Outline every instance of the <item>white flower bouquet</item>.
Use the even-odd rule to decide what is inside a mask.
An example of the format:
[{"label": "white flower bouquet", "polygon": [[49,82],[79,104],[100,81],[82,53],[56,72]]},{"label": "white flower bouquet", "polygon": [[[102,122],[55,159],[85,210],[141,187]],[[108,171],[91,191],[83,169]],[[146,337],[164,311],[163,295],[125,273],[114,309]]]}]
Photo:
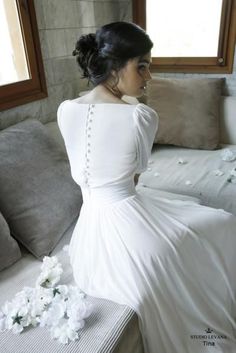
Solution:
[{"label": "white flower bouquet", "polygon": [[23,331],[25,327],[38,325],[49,329],[52,338],[56,339],[61,343],[66,344],[70,342],[79,339],[79,330],[84,327],[86,318],[92,313],[93,308],[92,304],[85,299],[85,293],[75,286],[57,285],[60,280],[61,275],[63,271],[61,265],[56,257],[44,257],[40,275],[36,280],[36,284],[34,288],[26,287],[21,291],[16,294],[12,301],[7,301],[2,307],[0,311],[0,331],[10,330],[14,333],[19,333]]}]

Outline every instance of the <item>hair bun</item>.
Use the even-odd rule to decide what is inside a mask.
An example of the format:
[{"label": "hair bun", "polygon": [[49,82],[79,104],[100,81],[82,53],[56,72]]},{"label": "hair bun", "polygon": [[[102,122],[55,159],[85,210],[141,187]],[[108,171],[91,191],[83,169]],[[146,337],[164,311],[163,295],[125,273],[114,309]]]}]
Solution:
[{"label": "hair bun", "polygon": [[75,50],[71,53],[74,55],[78,55],[81,53],[85,54],[92,51],[96,51],[98,50],[98,46],[96,40],[95,34],[93,33],[89,33],[91,34],[82,35],[77,42],[76,45]]},{"label": "hair bun", "polygon": [[73,53],[76,57],[79,69],[82,74],[81,78],[88,78],[88,85],[90,81],[95,86],[107,80],[114,69],[116,73],[126,65],[129,59],[140,57],[150,52],[153,44],[146,32],[140,27],[133,23],[119,21],[121,22],[114,22],[103,26],[94,33],[83,35],[79,38],[76,44]]}]

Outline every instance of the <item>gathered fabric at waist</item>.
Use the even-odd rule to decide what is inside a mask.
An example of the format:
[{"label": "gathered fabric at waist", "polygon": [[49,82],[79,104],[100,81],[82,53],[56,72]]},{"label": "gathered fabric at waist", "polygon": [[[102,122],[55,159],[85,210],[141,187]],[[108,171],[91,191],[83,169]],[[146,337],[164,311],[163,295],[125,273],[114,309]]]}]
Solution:
[{"label": "gathered fabric at waist", "polygon": [[81,188],[83,199],[84,204],[90,204],[88,203],[98,204],[99,206],[104,205],[110,205],[123,200],[127,198],[136,194],[136,192],[133,180],[131,180],[120,183],[103,186],[95,187],[87,186],[89,187],[83,187]]}]

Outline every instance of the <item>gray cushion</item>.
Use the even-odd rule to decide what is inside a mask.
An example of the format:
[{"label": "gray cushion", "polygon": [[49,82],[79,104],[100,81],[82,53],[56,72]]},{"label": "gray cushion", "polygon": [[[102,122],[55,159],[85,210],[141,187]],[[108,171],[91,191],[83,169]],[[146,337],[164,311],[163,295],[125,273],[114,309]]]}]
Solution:
[{"label": "gray cushion", "polygon": [[15,239],[11,237],[9,228],[6,221],[1,213],[0,214],[0,271],[10,266],[11,265],[19,259],[20,259],[21,255],[20,249]]},{"label": "gray cushion", "polygon": [[155,140],[156,143],[165,144],[170,144],[178,146],[182,146],[191,148],[206,149],[212,150],[219,146],[219,113],[221,89],[224,78],[186,78],[182,79],[158,78],[150,81],[147,88],[147,104],[155,110],[156,110],[159,116],[159,125]]},{"label": "gray cushion", "polygon": [[[229,179],[231,170],[236,167],[236,161],[229,162],[223,161],[221,157],[222,149],[212,151],[191,149],[171,146],[165,146],[155,145],[152,152],[151,159],[148,170],[140,176],[139,183],[143,183],[147,188],[162,190],[173,193],[192,196],[200,199],[202,204],[208,206],[216,208],[220,208],[236,215],[236,183],[236,178],[230,182]],[[214,171],[221,170],[224,174],[221,176],[216,176]],[[235,145],[225,145],[224,148],[229,148],[235,151]],[[179,158],[186,162],[186,164],[179,164]]]},{"label": "gray cushion", "polygon": [[29,119],[8,128],[0,132],[0,208],[7,222],[14,237],[18,240],[31,252],[37,257],[41,258],[51,252],[64,233],[71,224],[78,216],[82,201],[81,192],[79,186],[75,184],[71,176],[70,169],[67,157],[53,139],[49,137],[45,126],[36,120]]}]

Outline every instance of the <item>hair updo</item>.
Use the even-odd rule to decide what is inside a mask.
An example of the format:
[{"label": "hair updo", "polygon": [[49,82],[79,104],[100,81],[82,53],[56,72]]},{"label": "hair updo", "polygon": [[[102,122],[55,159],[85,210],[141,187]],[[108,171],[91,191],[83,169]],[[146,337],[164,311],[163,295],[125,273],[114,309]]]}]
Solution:
[{"label": "hair updo", "polygon": [[125,66],[128,60],[147,54],[153,46],[153,44],[149,37],[143,29],[134,23],[124,22],[114,22],[103,26],[94,33],[87,34],[80,37],[76,44],[75,49],[72,54],[76,57],[77,62],[82,72],[82,78],[88,78],[88,83],[91,81],[94,86],[95,86],[104,81],[110,76],[111,70],[117,71]]}]

